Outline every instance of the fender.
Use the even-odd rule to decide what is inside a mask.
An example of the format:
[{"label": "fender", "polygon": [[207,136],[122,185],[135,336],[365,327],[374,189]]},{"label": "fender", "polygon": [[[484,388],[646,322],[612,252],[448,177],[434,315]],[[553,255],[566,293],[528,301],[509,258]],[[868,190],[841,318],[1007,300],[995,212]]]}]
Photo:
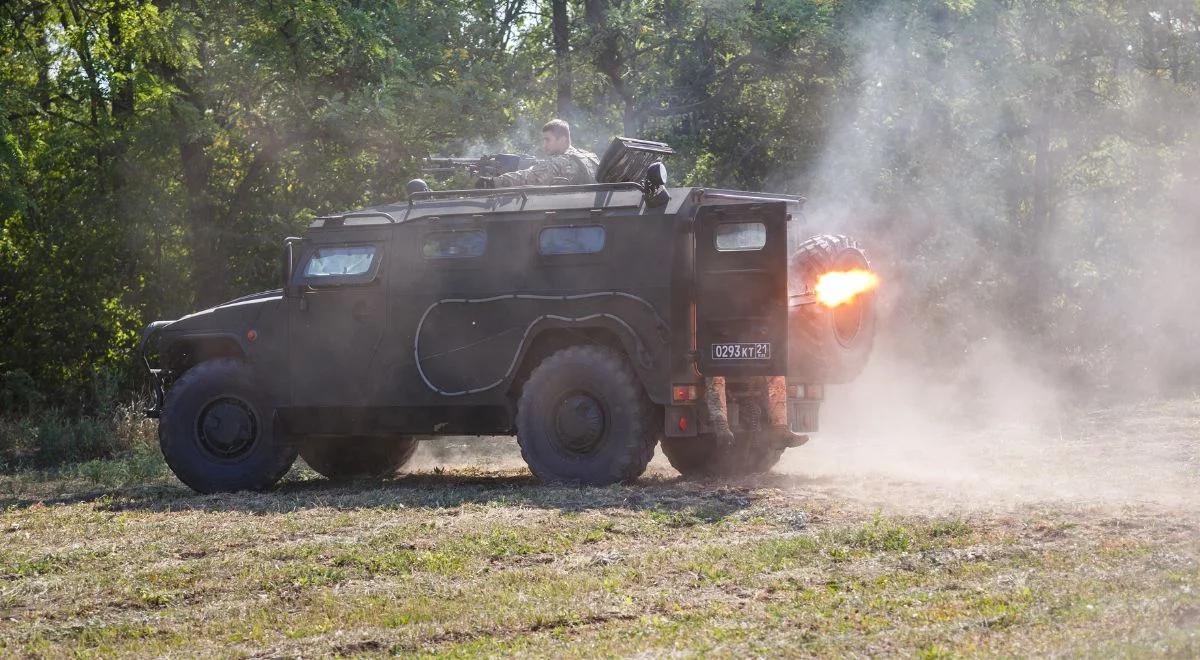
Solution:
[{"label": "fender", "polygon": [[245,358],[247,350],[244,339],[233,333],[227,332],[208,332],[188,333],[184,332],[178,335],[168,335],[163,339],[169,339],[169,343],[165,348],[171,353],[173,348],[183,345],[210,345],[217,344],[234,346],[238,351],[236,355],[228,355],[228,357],[236,357]]}]

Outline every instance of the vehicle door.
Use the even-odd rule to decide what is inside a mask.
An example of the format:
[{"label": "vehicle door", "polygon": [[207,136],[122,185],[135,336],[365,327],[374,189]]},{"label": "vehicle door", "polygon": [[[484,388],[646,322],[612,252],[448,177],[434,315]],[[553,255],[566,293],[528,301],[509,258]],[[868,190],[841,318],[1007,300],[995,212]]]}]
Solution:
[{"label": "vehicle door", "polygon": [[704,375],[781,375],[785,373],[787,346],[787,248],[786,225],[788,218],[784,201],[709,206],[699,210],[695,223],[695,274],[696,334],[699,370]]},{"label": "vehicle door", "polygon": [[382,267],[391,233],[387,230],[358,229],[352,232],[307,243],[293,277],[300,294],[289,300],[291,348],[289,360],[289,376],[292,406],[335,406],[358,407],[375,405],[380,399],[378,370],[373,365],[385,332],[386,310],[387,269]]}]

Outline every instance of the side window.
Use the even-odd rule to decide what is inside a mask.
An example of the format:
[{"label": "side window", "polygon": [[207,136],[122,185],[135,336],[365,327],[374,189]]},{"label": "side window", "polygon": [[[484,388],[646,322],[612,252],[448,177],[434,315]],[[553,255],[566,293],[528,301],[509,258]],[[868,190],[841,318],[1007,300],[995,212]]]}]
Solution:
[{"label": "side window", "polygon": [[765,224],[758,222],[739,222],[718,224],[715,231],[715,246],[718,251],[749,251],[762,249],[766,244],[766,229]]},{"label": "side window", "polygon": [[584,226],[580,227],[549,227],[542,230],[539,235],[539,252],[543,255],[588,254],[600,252],[604,248],[606,239],[605,230],[602,226]]},{"label": "side window", "polygon": [[302,271],[305,282],[315,285],[360,282],[369,281],[373,276],[377,259],[377,248],[373,245],[318,246],[310,256]]},{"label": "side window", "polygon": [[483,230],[467,230],[463,231],[448,231],[434,232],[425,236],[421,254],[428,259],[445,259],[478,257],[483,255],[486,249],[487,241],[487,233]]}]

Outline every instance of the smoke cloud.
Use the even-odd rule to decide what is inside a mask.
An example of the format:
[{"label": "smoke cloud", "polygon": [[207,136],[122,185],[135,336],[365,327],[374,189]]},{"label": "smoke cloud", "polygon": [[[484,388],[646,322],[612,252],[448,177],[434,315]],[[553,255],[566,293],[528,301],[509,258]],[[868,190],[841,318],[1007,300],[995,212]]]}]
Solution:
[{"label": "smoke cloud", "polygon": [[[864,486],[879,477],[935,485],[945,497],[1022,501],[1063,497],[1119,501],[1192,502],[1197,483],[1194,431],[1182,431],[1200,388],[1200,312],[1193,286],[1199,280],[1200,130],[1194,91],[1166,77],[1161,42],[1197,26],[1151,12],[1110,15],[1100,8],[1080,8],[1078,16],[1049,15],[1037,3],[1021,2],[1007,10],[978,8],[969,15],[896,2],[864,20],[854,31],[856,73],[846,84],[855,87],[819,163],[800,178],[811,199],[805,213],[814,233],[851,233],[866,245],[883,280],[879,342],[868,372],[853,385],[830,389],[822,432],[809,446],[786,454],[787,469],[803,474],[853,476]],[[1130,420],[1144,420],[1135,436],[1129,435]]]}]

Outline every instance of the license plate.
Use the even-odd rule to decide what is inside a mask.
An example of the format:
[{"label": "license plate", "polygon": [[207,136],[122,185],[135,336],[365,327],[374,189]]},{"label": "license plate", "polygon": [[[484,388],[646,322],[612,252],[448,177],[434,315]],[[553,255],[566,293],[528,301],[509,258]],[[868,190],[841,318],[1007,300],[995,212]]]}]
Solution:
[{"label": "license plate", "polygon": [[720,343],[712,344],[712,360],[769,360],[771,356],[771,343],[761,342],[763,343]]}]

